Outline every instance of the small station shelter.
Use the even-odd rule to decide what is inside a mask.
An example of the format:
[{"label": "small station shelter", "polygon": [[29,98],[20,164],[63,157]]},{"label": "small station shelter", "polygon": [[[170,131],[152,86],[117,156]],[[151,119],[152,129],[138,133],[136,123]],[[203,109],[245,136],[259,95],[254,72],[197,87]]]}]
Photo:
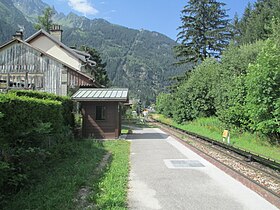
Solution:
[{"label": "small station shelter", "polygon": [[127,102],[128,102],[128,88],[99,88],[101,89],[93,88],[80,88],[72,97],[72,99],[81,103],[82,123],[82,136],[86,138],[91,137],[98,139],[113,139],[118,138],[121,132],[121,104]]}]

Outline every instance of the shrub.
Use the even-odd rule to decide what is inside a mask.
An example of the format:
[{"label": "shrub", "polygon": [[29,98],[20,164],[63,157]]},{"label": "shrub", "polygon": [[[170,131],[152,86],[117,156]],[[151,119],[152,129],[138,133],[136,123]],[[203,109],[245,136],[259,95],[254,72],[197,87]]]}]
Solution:
[{"label": "shrub", "polygon": [[0,94],[0,110],[1,114],[0,121],[0,177],[0,194],[2,195],[1,199],[8,195],[17,191],[31,181],[34,174],[34,170],[38,168],[48,159],[50,154],[49,151],[52,145],[56,145],[61,142],[58,141],[64,140],[69,129],[65,128],[62,112],[63,108],[61,102],[47,99],[40,99],[23,96],[18,96],[13,93],[7,94]]},{"label": "shrub", "polygon": [[157,96],[156,103],[156,108],[158,112],[166,116],[167,117],[171,117],[172,115],[173,109],[172,102],[173,104],[173,99],[171,94],[161,93]]},{"label": "shrub", "polygon": [[216,88],[215,105],[219,119],[223,121],[228,126],[233,125],[242,128],[247,128],[248,121],[248,117],[245,110],[245,101],[247,90],[245,84],[246,76],[248,69],[249,64],[255,62],[258,55],[264,45],[264,41],[258,41],[257,43],[240,46],[237,46],[233,44],[229,46],[229,47],[223,54],[221,62],[221,79],[217,81]]},{"label": "shrub", "polygon": [[19,96],[25,96],[33,98],[42,99],[46,99],[58,101],[62,102],[63,110],[62,116],[63,114],[64,121],[66,125],[72,127],[70,128],[74,128],[75,125],[73,111],[73,102],[69,97],[63,96],[59,96],[49,93],[36,91],[22,90],[12,90],[9,92],[14,93]]},{"label": "shrub", "polygon": [[[63,124],[62,109],[61,102],[45,99],[45,100],[27,97],[20,97],[14,94],[0,94],[0,110],[4,115],[0,120],[0,131],[3,138],[7,140],[9,144],[14,144],[18,143],[19,139],[26,138],[26,141],[38,141],[36,134],[32,140],[31,135],[39,132],[44,132],[59,133]],[[34,142],[30,144],[34,145]]]},{"label": "shrub", "polygon": [[215,59],[208,58],[195,68],[190,74],[188,79],[178,87],[177,91],[174,98],[174,111],[173,115],[175,120],[180,123],[186,121],[195,119],[199,117],[204,117],[211,116],[215,115],[216,111],[214,101],[216,93],[215,94],[216,86],[220,78],[220,65]]},{"label": "shrub", "polygon": [[279,123],[280,115],[280,56],[279,58],[280,50],[280,44],[272,40],[268,40],[264,48],[259,55],[255,64],[254,65],[250,65],[248,74],[246,78],[246,86],[248,90],[247,94],[246,103],[246,109],[248,113],[250,120],[250,128],[256,131],[259,131],[269,136],[277,141],[280,141],[280,121]]}]

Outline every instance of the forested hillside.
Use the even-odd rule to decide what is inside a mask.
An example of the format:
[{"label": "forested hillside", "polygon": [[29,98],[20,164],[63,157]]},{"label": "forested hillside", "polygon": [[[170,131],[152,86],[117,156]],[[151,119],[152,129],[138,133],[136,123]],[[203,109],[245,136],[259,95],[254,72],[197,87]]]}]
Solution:
[{"label": "forested hillside", "polygon": [[[170,86],[170,78],[184,72],[187,67],[176,67],[172,64],[175,63],[172,47],[176,45],[175,41],[159,33],[142,30],[131,29],[121,26],[112,24],[105,20],[101,19],[95,19],[91,20],[85,17],[78,16],[73,13],[66,15],[56,12],[54,8],[53,22],[62,25],[63,31],[62,41],[69,46],[74,46],[78,48],[82,46],[93,47],[100,53],[102,58],[107,64],[107,72],[113,86],[120,87],[129,87],[131,97],[141,98],[144,101],[154,100],[157,94],[164,90],[166,86]],[[8,41],[18,28],[18,24],[25,27],[25,38],[35,32],[33,26],[36,21],[38,16],[42,15],[43,11],[48,5],[39,0],[0,0],[0,25],[0,29],[3,34],[0,38],[1,43]]]},{"label": "forested hillside", "polygon": [[8,0],[1,0],[0,3],[0,35],[1,33],[0,39],[0,43],[10,40],[15,31],[19,29],[19,27],[24,27],[27,34],[25,35],[29,35],[35,31],[30,23],[26,20],[24,15],[15,7],[12,1]]},{"label": "forested hillside", "polygon": [[64,42],[71,46],[75,46],[85,45],[89,43],[95,48],[102,52],[103,58],[107,63],[109,77],[111,80],[113,85],[120,87],[127,87],[131,90],[135,90],[138,97],[140,96],[142,100],[151,99],[170,84],[170,77],[180,74],[184,71],[184,68],[176,68],[173,64],[175,61],[173,57],[172,47],[176,44],[174,41],[156,32],[151,32],[143,30],[135,30],[118,26],[111,27],[113,25],[103,19],[98,19],[91,22],[93,30],[89,31],[82,28],[70,29],[66,29],[64,33],[65,37]]},{"label": "forested hillside", "polygon": [[279,0],[259,0],[253,5],[247,7],[243,17],[235,23],[235,33],[230,44],[220,55],[220,59],[210,58],[206,58],[196,65],[192,71],[186,75],[184,79],[178,84],[178,88],[172,92],[164,94],[160,94],[157,98],[157,105],[158,111],[168,117],[172,118],[179,123],[185,123],[203,117],[218,117],[220,121],[224,123],[224,128],[234,128],[239,130],[239,132],[248,131],[262,134],[269,138],[271,143],[278,144],[280,141],[280,61],[279,57],[280,53],[280,38],[279,33],[280,25]]}]

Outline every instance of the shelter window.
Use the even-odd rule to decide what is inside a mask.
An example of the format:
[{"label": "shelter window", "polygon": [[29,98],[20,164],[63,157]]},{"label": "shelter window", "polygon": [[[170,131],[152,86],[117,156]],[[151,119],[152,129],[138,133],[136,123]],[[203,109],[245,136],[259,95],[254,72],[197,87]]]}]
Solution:
[{"label": "shelter window", "polygon": [[104,106],[96,106],[96,120],[105,120],[106,107]]}]

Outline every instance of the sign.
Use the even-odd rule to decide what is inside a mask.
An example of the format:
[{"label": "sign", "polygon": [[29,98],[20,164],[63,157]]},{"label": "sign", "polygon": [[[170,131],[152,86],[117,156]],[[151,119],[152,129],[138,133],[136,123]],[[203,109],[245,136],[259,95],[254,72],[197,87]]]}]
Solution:
[{"label": "sign", "polygon": [[223,136],[223,141],[224,143],[227,138],[227,143],[230,144],[230,134],[229,130],[224,130],[223,133],[222,138]]},{"label": "sign", "polygon": [[229,131],[228,130],[224,130],[223,133],[222,137],[225,138],[227,138],[229,135]]}]

